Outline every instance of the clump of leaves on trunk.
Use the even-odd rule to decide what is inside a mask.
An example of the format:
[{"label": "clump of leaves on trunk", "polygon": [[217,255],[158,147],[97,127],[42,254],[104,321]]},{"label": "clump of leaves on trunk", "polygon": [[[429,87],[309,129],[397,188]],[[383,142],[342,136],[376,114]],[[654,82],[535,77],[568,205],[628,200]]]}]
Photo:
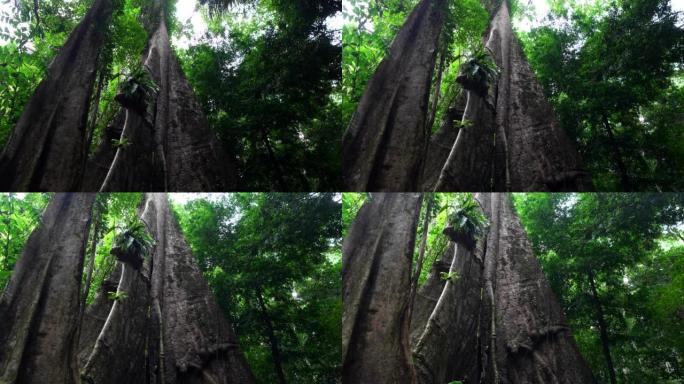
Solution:
[{"label": "clump of leaves on trunk", "polygon": [[493,83],[500,72],[496,64],[491,58],[485,48],[479,47],[473,54],[460,68],[460,73],[457,78],[457,82],[462,85],[464,89],[475,92],[483,97],[487,95],[490,84]]},{"label": "clump of leaves on trunk", "polygon": [[153,103],[159,90],[158,86],[152,78],[147,70],[144,66],[138,66],[131,74],[121,86],[119,94],[116,95],[115,100],[120,103],[123,107],[135,110],[144,117],[147,110]]},{"label": "clump of leaves on trunk", "polygon": [[469,193],[458,198],[452,211],[448,216],[447,225],[443,232],[446,235],[453,241],[464,246],[470,250],[474,249],[477,241],[484,233],[487,223],[487,218],[482,212],[478,203]]},{"label": "clump of leaves on trunk", "polygon": [[143,260],[149,253],[154,243],[151,236],[148,232],[145,224],[139,218],[133,218],[126,222],[114,239],[114,243],[111,252],[119,261],[131,264],[135,269],[139,269],[142,265]]}]

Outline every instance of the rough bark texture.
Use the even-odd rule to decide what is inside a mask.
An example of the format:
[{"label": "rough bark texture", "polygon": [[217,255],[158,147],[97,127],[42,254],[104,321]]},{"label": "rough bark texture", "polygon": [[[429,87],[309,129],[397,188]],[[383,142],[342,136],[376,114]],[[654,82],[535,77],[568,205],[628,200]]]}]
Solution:
[{"label": "rough bark texture", "polygon": [[480,297],[483,246],[478,247],[474,252],[457,243],[449,272],[451,277],[445,283],[440,296],[414,348],[414,360],[419,384],[440,384],[450,382],[452,377],[463,372],[468,372],[461,379],[465,380],[472,379],[477,372],[478,352],[477,338],[471,336],[477,333],[478,323],[478,309]]},{"label": "rough bark texture", "polygon": [[138,271],[129,264],[124,264],[120,282],[116,291],[119,298],[114,301],[106,321],[102,328],[87,362],[84,367],[82,377],[86,382],[107,384],[144,382],[146,377],[145,341],[147,332],[149,297],[148,280]]},{"label": "rough bark texture", "polygon": [[[98,164],[108,164],[106,171],[100,167],[91,171],[102,191],[222,191],[236,189],[236,173],[233,161],[224,154],[216,138],[211,131],[191,88],[183,74],[179,63],[171,48],[166,24],[162,15],[152,34],[144,61],[144,65],[159,88],[156,100],[148,100],[153,107],[148,115],[135,108],[126,108],[124,125],[120,138],[126,138],[131,144],[114,152],[103,147],[98,150]],[[111,146],[110,142],[103,141],[100,146]]]},{"label": "rough bark texture", "polygon": [[102,283],[92,303],[86,308],[81,326],[78,347],[78,354],[79,362],[81,367],[85,366],[91,354],[93,348],[113,305],[113,300],[108,297],[108,292],[116,292],[121,276],[121,265],[117,264],[111,274]]},{"label": "rough bark texture", "polygon": [[442,279],[440,274],[449,272],[455,251],[454,243],[450,243],[443,256],[439,259],[433,262],[427,278],[425,282],[417,292],[410,321],[410,338],[411,344],[414,348],[422,335],[428,320],[442,293],[446,281]]},{"label": "rough bark texture", "polygon": [[435,191],[484,191],[491,190],[493,161],[492,156],[494,148],[494,143],[496,124],[493,104],[496,97],[495,93],[491,90],[487,97],[480,96],[477,92],[467,91],[467,103],[462,121],[465,127],[460,129],[452,148],[434,187]]},{"label": "rough bark texture", "polygon": [[161,330],[161,340],[157,340],[159,357],[155,364],[161,371],[157,380],[166,384],[181,383],[202,383],[245,384],[254,383],[254,379],[232,329],[222,314],[196,262],[175,218],[169,209],[166,194],[151,193],[146,196],[143,218],[156,242],[152,258],[152,312],[158,303],[162,321],[158,325]]},{"label": "rough bark texture", "polygon": [[[497,93],[492,102],[493,109],[487,113],[492,115],[483,122],[476,120],[472,129],[473,133],[457,151],[458,140],[453,149],[454,160],[445,166],[442,175],[448,178],[438,190],[465,191],[580,191],[593,189],[588,173],[583,171],[578,153],[561,128],[550,105],[544,95],[543,91],[525,57],[521,46],[512,29],[507,1],[500,1],[497,7],[490,6],[492,20],[485,38],[485,44],[501,72],[498,82],[489,88]],[[466,150],[472,146],[486,142],[491,148],[487,154]],[[492,184],[488,177],[480,177],[482,170],[490,167],[487,163],[491,163]],[[491,141],[491,128],[496,133],[495,141]],[[496,123],[494,127],[489,126],[491,119]]]},{"label": "rough bark texture", "polygon": [[40,84],[26,106],[8,143],[0,157],[0,189],[16,191],[77,191],[81,180],[86,152],[86,134],[88,109],[97,71],[98,59],[113,10],[112,0],[96,0],[84,18],[72,33],[51,64],[46,77]]},{"label": "rough bark texture", "polygon": [[465,111],[467,99],[467,92],[463,91],[457,97],[452,105],[451,104],[442,120],[439,130],[430,138],[425,156],[421,181],[421,190],[426,191],[433,190],[442,169],[448,158],[454,143],[460,130],[455,123],[462,121]]},{"label": "rough bark texture", "polygon": [[360,191],[410,191],[418,189],[425,143],[427,135],[425,127],[426,123],[431,82],[436,58],[438,39],[443,23],[442,9],[445,0],[422,0],[409,16],[391,46],[389,54],[381,63],[369,83],[343,139],[343,176],[345,190]]},{"label": "rough bark texture", "polygon": [[421,194],[374,194],[371,200],[365,203],[359,212],[343,244],[343,295],[344,309],[342,325],[343,355],[343,365],[342,382],[350,384],[361,383],[415,383],[415,374],[410,363],[408,308],[411,266],[421,202]]},{"label": "rough bark texture", "polygon": [[43,215],[42,222],[29,238],[0,302],[0,383],[78,383],[77,342],[81,281],[84,254],[95,194],[57,194],[52,199]]},{"label": "rough bark texture", "polygon": [[[578,350],[561,308],[532,251],[531,245],[508,196],[503,194],[489,194],[482,197],[482,201],[491,223],[486,245],[484,278],[485,286],[483,309],[493,308],[494,322],[489,315],[481,318],[481,349],[486,352],[483,365],[487,383],[593,383],[594,379]],[[487,298],[493,296],[493,302]],[[491,335],[495,339],[492,344]]]}]

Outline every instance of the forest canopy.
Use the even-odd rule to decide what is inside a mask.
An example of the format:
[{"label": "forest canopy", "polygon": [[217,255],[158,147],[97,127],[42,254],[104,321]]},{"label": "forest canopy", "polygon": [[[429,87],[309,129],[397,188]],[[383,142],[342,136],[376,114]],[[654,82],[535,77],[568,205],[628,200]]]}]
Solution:
[{"label": "forest canopy", "polygon": [[[599,382],[675,383],[682,380],[684,373],[681,369],[683,358],[681,325],[684,314],[684,300],[682,294],[684,251],[684,201],[680,194],[574,194],[526,193],[512,195],[514,206],[544,274],[566,317],[582,356]],[[448,227],[466,227],[464,217],[476,224],[482,220],[475,209],[469,208],[474,200],[471,194],[444,193],[440,194],[424,194],[414,233],[412,273],[419,276],[419,292],[429,292],[434,282],[434,271],[449,271],[443,260],[448,256],[449,239],[442,232]],[[343,198],[343,232],[347,238],[362,205],[374,199],[382,199],[386,194],[358,194],[344,193]],[[473,278],[470,273],[441,272],[441,280],[458,282]],[[492,229],[485,218],[484,232],[468,230],[479,241],[483,240],[482,233]],[[457,303],[468,302],[464,294],[455,298]],[[517,244],[525,243],[523,239],[508,237]],[[416,348],[413,328],[411,343]],[[438,349],[437,354],[447,353],[445,349]],[[468,313],[456,318],[468,319]],[[385,268],[391,268],[388,260]],[[452,361],[449,366],[459,365]]]},{"label": "forest canopy", "polygon": [[[339,294],[341,262],[340,245],[340,197],[332,194],[246,194],[171,195],[172,210],[202,274],[208,283],[222,313],[232,326],[248,364],[258,383],[287,382],[339,383],[340,369],[340,337],[341,299]],[[148,257],[158,242],[151,238],[138,216],[143,194],[137,193],[98,194],[95,201],[85,255],[81,289],[88,311],[101,302],[97,297],[120,266],[113,250],[137,247]],[[0,194],[0,293],[4,289],[31,233],[41,223],[41,216],[52,195],[37,194]],[[109,294],[108,300],[126,302],[133,295],[112,290]]]},{"label": "forest canopy", "polygon": [[[684,129],[682,115],[684,109],[682,67],[684,60],[684,18],[680,3],[663,0],[625,0],[597,1],[567,0],[507,1],[516,35],[543,91],[543,96],[553,108],[560,126],[581,157],[584,170],[592,179],[594,189],[602,191],[668,191],[681,189],[684,152]],[[431,65],[426,61],[431,86],[411,102],[430,99],[416,114],[424,114],[424,124],[430,143],[424,161],[423,188],[434,189],[429,167],[445,167],[443,160],[435,165],[432,153],[440,145],[449,147],[456,134],[469,128],[484,129],[476,121],[461,119],[465,105],[459,98],[465,83],[458,78],[465,70],[484,78],[481,73],[497,73],[497,65],[483,61],[485,33],[492,18],[491,8],[502,1],[439,1],[443,27],[436,42],[436,55],[424,41],[410,50],[425,50],[425,55],[431,54]],[[359,129],[378,129],[378,123],[365,123],[362,119],[369,113],[383,113],[379,104],[365,112],[366,104],[360,103],[365,92],[376,92],[366,103],[379,98],[378,88],[366,88],[393,74],[379,66],[383,60],[391,62],[390,48],[402,27],[423,2],[412,0],[372,1],[351,0],[344,4],[342,108],[343,118],[351,127],[360,123]],[[451,190],[484,190],[468,184]],[[510,109],[525,109],[518,102],[512,101]],[[414,152],[403,144],[405,154]],[[349,129],[350,149],[354,136]],[[416,148],[423,148],[424,143],[415,143]],[[547,183],[554,190],[563,188]],[[476,63],[476,68],[464,65]],[[516,84],[517,88],[530,84]],[[476,161],[466,157],[463,161]],[[393,190],[402,187],[388,186]],[[354,155],[350,152],[350,164]]]},{"label": "forest canopy", "polygon": [[[170,36],[184,72],[199,102],[200,113],[205,115],[213,135],[218,137],[222,149],[236,165],[237,189],[242,190],[334,190],[339,176],[339,144],[343,128],[339,111],[341,99],[339,95],[341,40],[333,20],[341,9],[340,0],[314,0],[295,3],[277,0],[222,2],[183,3],[183,9],[195,8],[188,19],[178,19],[175,1],[163,1]],[[0,146],[5,147],[29,101],[61,48],[94,3],[90,0],[66,1],[59,0],[35,1],[18,0],[3,3],[0,9]],[[117,149],[140,144],[131,138],[112,138],[106,128],[116,124],[121,102],[116,96],[127,92],[126,84],[133,80],[145,87],[151,84],[144,79],[140,57],[147,48],[153,31],[148,31],[154,0],[118,0],[113,2],[113,16],[104,33],[104,44],[97,56],[96,75],[88,105],[84,149],[88,158],[94,158],[102,146]],[[218,164],[228,169],[229,164]]]}]

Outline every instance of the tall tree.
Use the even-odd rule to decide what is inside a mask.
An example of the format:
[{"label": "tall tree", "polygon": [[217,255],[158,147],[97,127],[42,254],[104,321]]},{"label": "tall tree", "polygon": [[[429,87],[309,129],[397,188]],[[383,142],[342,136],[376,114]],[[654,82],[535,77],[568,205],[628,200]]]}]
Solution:
[{"label": "tall tree", "polygon": [[168,4],[162,0],[155,0],[146,11],[146,27],[150,35],[147,50],[142,59],[142,68],[138,76],[129,79],[118,99],[125,109],[124,113],[123,124],[118,141],[123,144],[114,151],[110,150],[111,143],[103,141],[98,152],[107,156],[98,156],[98,162],[105,160],[106,168],[94,162],[89,165],[96,169],[92,173],[100,191],[125,191],[129,190],[160,191],[194,190],[199,191],[223,191],[235,188],[237,181],[233,162],[224,155],[214,134],[210,131],[205,118],[183,73],[171,46],[167,28]]},{"label": "tall tree", "polygon": [[88,152],[86,141],[86,129],[89,105],[98,67],[98,62],[114,8],[113,0],[96,0],[84,18],[72,33],[51,64],[46,77],[40,84],[26,106],[0,158],[0,189],[18,191],[75,191],[80,187],[84,161]]},{"label": "tall tree", "polygon": [[80,286],[84,255],[95,194],[56,194],[43,214],[41,223],[29,238],[0,302],[0,379],[4,382],[42,382],[79,383],[79,379],[76,338],[79,326]]},{"label": "tall tree", "polygon": [[584,172],[577,152],[561,128],[532,70],[512,29],[508,0],[482,2],[490,12],[492,18],[488,30],[483,38],[487,53],[491,56],[500,72],[488,86],[487,93],[478,89],[480,84],[473,85],[463,84],[468,91],[468,103],[463,119],[463,123],[473,123],[469,129],[461,129],[447,161],[444,165],[435,189],[441,191],[465,190],[472,191],[513,191],[532,190],[536,191],[585,190],[593,188],[588,174]]},{"label": "tall tree", "polygon": [[[559,303],[544,275],[508,196],[503,194],[480,194],[476,202],[465,200],[460,208],[451,215],[444,233],[452,243],[442,261],[435,266],[418,296],[411,326],[412,358],[408,364],[408,372],[415,369],[418,383],[441,383],[455,381],[497,383],[595,382],[592,374],[578,350]],[[345,240],[345,273],[343,277],[345,306],[344,329],[346,352],[353,350],[357,365],[347,364],[352,357],[346,354],[344,378],[353,382],[363,381],[372,372],[383,371],[382,380],[392,381],[392,375],[406,362],[399,353],[410,337],[405,329],[405,294],[411,288],[403,282],[404,269],[411,269],[400,255],[408,252],[403,248],[387,248],[386,244],[404,248],[415,236],[417,214],[403,205],[387,203],[409,200],[410,194],[374,194],[359,212]],[[395,358],[387,359],[392,354],[379,348],[392,348]],[[380,365],[376,356],[384,356]]]},{"label": "tall tree", "polygon": [[422,0],[409,16],[390,47],[389,54],[380,64],[370,81],[344,136],[343,147],[343,182],[345,189],[358,191],[365,190],[417,190],[428,132],[426,126],[431,81],[435,65],[439,37],[443,26],[446,0]]},{"label": "tall tree", "polygon": [[156,243],[152,256],[151,281],[151,306],[152,318],[158,333],[151,335],[149,345],[158,354],[152,357],[150,364],[159,368],[159,381],[165,383],[179,383],[206,380],[221,383],[253,383],[254,379],[230,325],[222,315],[182,233],[176,219],[170,211],[166,195],[150,193],[146,196],[142,217]]},{"label": "tall tree", "polygon": [[343,293],[344,309],[342,325],[343,357],[342,382],[347,383],[371,382],[378,383],[415,382],[415,373],[410,360],[408,307],[410,298],[411,266],[422,197],[418,194],[374,194],[370,200],[364,204],[351,227],[343,245]]}]

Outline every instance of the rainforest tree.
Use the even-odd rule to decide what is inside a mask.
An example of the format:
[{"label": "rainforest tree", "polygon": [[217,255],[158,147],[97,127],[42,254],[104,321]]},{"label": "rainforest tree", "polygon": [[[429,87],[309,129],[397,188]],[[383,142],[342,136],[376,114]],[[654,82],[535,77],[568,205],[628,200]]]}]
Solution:
[{"label": "rainforest tree", "polygon": [[[385,167],[375,166],[373,180],[382,180],[379,176],[397,171],[413,183],[406,186],[396,182],[366,189],[418,190],[562,190],[676,190],[682,168],[680,116],[681,104],[681,16],[667,0],[615,1],[603,2],[552,1],[548,18],[529,32],[519,29],[529,10],[530,2],[508,1],[459,1],[442,10],[445,22],[437,48],[425,44],[413,47],[412,55],[437,51],[437,61],[421,68],[435,69],[421,92],[421,103],[406,101],[413,106],[426,105],[410,115],[425,122],[425,132],[412,131],[413,142],[392,146],[397,134],[371,145],[349,141],[345,144],[345,178],[352,181],[379,158],[402,158]],[[376,72],[384,67],[378,63],[399,56],[389,48],[393,40],[396,45],[402,26],[408,29],[411,9],[418,9],[415,1],[356,1],[345,6],[343,69],[343,116],[350,124],[346,137],[350,139],[364,113],[363,96],[371,91]],[[406,118],[399,107],[391,109],[378,106],[375,112],[391,114],[385,123]],[[382,124],[376,124],[373,138],[382,138]],[[361,156],[367,156],[362,164],[353,163]],[[405,131],[409,125],[403,125],[394,131]],[[380,97],[366,98],[379,103]]]},{"label": "rainforest tree", "polygon": [[[392,303],[397,305],[396,319],[400,319],[405,307],[412,306],[409,331],[398,324],[383,330],[395,343],[409,343],[411,355],[393,360],[407,365],[416,372],[417,382],[479,382],[479,376],[487,382],[503,381],[514,377],[521,382],[549,381],[552,375],[576,375],[572,382],[593,382],[592,376],[600,382],[644,382],[648,383],[675,382],[681,379],[682,352],[679,325],[684,304],[681,297],[684,202],[680,194],[534,194],[513,194],[514,206],[505,195],[476,194],[475,199],[467,194],[444,194],[426,195],[420,209],[399,211],[410,216],[411,230],[391,231],[406,241],[414,239],[414,246],[402,252],[383,252],[383,246],[401,244],[396,241],[373,243],[370,237],[363,240],[379,246],[372,248],[374,257],[388,257],[381,269],[360,269],[353,252],[345,253],[345,293],[365,282],[401,264],[406,271],[392,277],[392,294],[379,309],[366,311],[368,315],[379,316]],[[373,205],[383,203],[385,194],[344,194],[343,227],[347,235],[344,249],[366,250],[357,237],[363,228],[369,236],[383,228],[400,228],[399,224],[383,225],[378,222],[393,217],[389,214],[361,215]],[[361,301],[345,296],[345,311],[375,302],[361,294]],[[416,298],[409,298],[410,284],[402,279],[410,274],[420,276]],[[357,348],[367,348],[353,338],[375,334],[361,332],[354,336],[347,331],[344,341]],[[424,267],[418,270],[422,237],[427,233]],[[536,360],[532,367],[544,367],[539,380],[526,359]],[[364,318],[344,315],[346,327]],[[366,369],[375,370],[378,359],[365,359]],[[427,199],[433,197],[435,209],[427,211]],[[358,278],[360,271],[366,271],[369,279]],[[430,221],[427,227],[423,222],[426,212]],[[559,353],[563,355],[562,363],[554,360]]]},{"label": "rainforest tree", "polygon": [[[215,27],[207,39],[221,44],[200,42],[199,46],[214,52],[229,51],[237,53],[232,60],[213,66],[201,56],[180,54],[185,58],[179,62],[171,45],[172,38],[185,35],[186,27],[174,18],[174,2],[138,0],[89,3],[54,1],[43,2],[17,1],[0,17],[0,79],[4,84],[0,106],[0,142],[5,148],[0,165],[7,190],[141,190],[312,189],[333,189],[339,173],[339,99],[334,92],[339,79],[339,39],[328,26],[328,20],[340,9],[340,1],[317,1],[295,5],[285,2],[212,2],[201,8]],[[234,11],[251,14],[251,21],[241,24],[231,22]],[[253,79],[263,80],[263,90],[254,96]],[[204,77],[213,78],[211,92],[198,80]],[[188,83],[181,68],[192,69]],[[223,33],[226,20],[231,26],[230,33]],[[223,71],[230,66],[241,69],[237,72]],[[271,174],[273,162],[282,168]],[[274,63],[270,69],[261,65],[266,62]],[[265,36],[259,31],[271,28]],[[236,3],[247,3],[238,10]],[[198,102],[193,86],[200,95]]]}]

